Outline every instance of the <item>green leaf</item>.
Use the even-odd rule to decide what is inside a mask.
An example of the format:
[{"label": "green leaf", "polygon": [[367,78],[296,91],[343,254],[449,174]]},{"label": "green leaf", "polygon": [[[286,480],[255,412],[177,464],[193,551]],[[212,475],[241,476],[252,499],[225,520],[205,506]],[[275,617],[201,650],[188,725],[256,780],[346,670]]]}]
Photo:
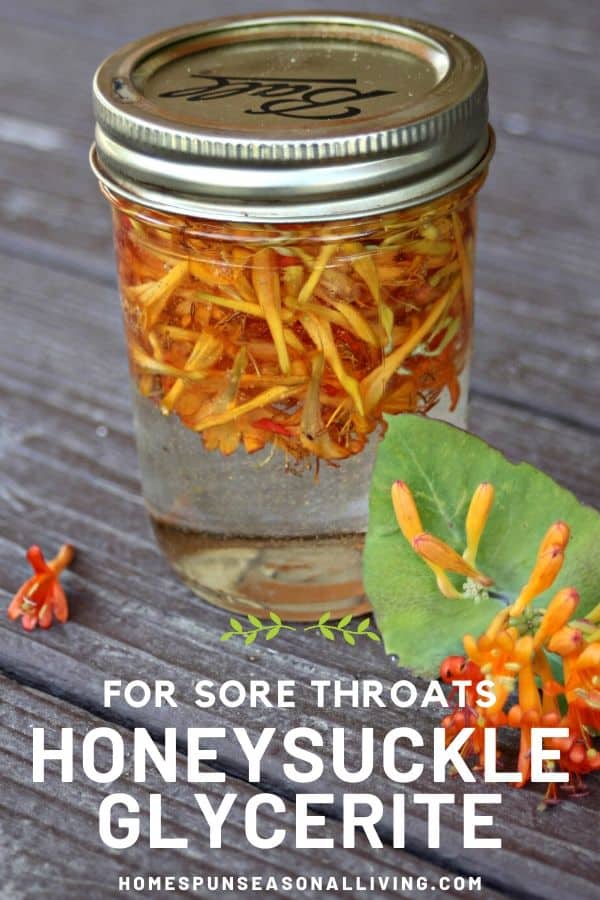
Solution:
[{"label": "green leaf", "polygon": [[256,639],[258,632],[254,631],[255,632],[250,632],[245,638],[245,645],[248,646],[252,644]]},{"label": "green leaf", "polygon": [[275,626],[269,629],[264,638],[268,641],[276,637],[278,634],[280,630],[280,626],[279,625],[275,625]]},{"label": "green leaf", "polygon": [[356,639],[351,633],[344,631],[342,633],[344,639],[349,645],[354,646],[356,643]]},{"label": "green leaf", "polygon": [[367,637],[376,642],[381,642],[381,638],[377,633],[368,631],[370,632],[365,633]]},{"label": "green leaf", "polygon": [[326,612],[321,615],[321,616],[318,621],[318,625],[322,625],[325,623],[329,620],[331,616],[331,612]]},{"label": "green leaf", "polygon": [[221,641],[226,641],[230,639],[234,636],[234,632],[230,631],[222,634],[220,638]]},{"label": "green leaf", "polygon": [[350,614],[345,616],[338,622],[338,628],[343,629],[350,623],[352,619],[352,615]]},{"label": "green leaf", "polygon": [[335,634],[331,629],[327,627],[322,625],[320,628],[322,635],[327,639],[332,641],[335,640]]},{"label": "green leaf", "polygon": [[357,627],[357,632],[364,633],[369,628],[370,622],[370,618],[366,617],[360,621]]},{"label": "green leaf", "polygon": [[270,619],[275,623],[278,625],[282,625],[282,620],[280,616],[272,610],[269,614]]},{"label": "green leaf", "polygon": [[262,624],[261,620],[257,617],[251,614],[247,614],[247,618],[250,623],[257,628],[262,628]]},{"label": "green leaf", "polygon": [[[575,586],[582,596],[577,615],[585,615],[600,598],[600,513],[584,505],[545,474],[526,463],[512,464],[498,451],[476,437],[447,424],[417,416],[403,415],[389,418],[387,433],[379,447],[371,485],[369,523],[364,558],[364,582],[388,653],[398,655],[400,663],[426,675],[434,675],[446,655],[463,652],[462,638],[465,633],[482,634],[502,602],[511,602],[529,577],[541,540],[550,525],[560,518],[569,524],[572,534],[563,567],[553,586],[535,601],[535,606],[544,606],[557,590],[566,586]],[[390,499],[391,486],[397,478],[406,482],[414,495],[424,528],[462,552],[466,544],[464,521],[473,491],[481,482],[490,481],[496,488],[496,498],[478,550],[477,567],[496,581],[492,589],[506,596],[504,600],[483,596],[474,599],[448,600],[439,593],[433,573],[413,550],[398,528]],[[460,589],[464,579],[451,575],[454,584]]]},{"label": "green leaf", "polygon": [[239,633],[243,632],[243,625],[235,618],[230,618],[229,623],[233,631]]}]

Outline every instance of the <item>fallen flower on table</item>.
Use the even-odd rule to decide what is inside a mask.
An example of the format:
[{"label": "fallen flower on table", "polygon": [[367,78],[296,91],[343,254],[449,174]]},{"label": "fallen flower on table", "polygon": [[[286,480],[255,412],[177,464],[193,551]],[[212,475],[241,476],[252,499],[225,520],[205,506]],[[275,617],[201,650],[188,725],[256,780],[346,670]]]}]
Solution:
[{"label": "fallen flower on table", "polygon": [[34,571],[34,575],[27,579],[14,596],[8,608],[7,614],[12,621],[20,617],[24,630],[31,631],[38,625],[42,628],[49,628],[55,619],[62,623],[66,622],[69,616],[68,600],[59,580],[61,572],[72,562],[75,552],[73,545],[64,544],[54,558],[47,562],[40,547],[34,544],[27,550],[26,557]]}]

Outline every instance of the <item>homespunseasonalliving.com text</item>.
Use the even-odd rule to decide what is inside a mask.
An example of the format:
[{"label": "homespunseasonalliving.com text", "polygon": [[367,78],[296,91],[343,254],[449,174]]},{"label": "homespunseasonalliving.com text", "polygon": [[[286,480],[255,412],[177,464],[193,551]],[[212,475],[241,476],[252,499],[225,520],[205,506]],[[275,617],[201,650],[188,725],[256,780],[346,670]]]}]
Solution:
[{"label": "homespunseasonalliving.com text", "polygon": [[375,891],[403,895],[407,892],[429,892],[434,890],[459,892],[480,893],[483,889],[482,876],[440,875],[436,880],[422,875],[335,875],[198,875],[186,876],[164,875],[119,875],[117,886],[119,891],[131,893],[175,892],[179,893],[196,892],[223,894],[248,892],[252,895],[263,892],[291,892],[295,894],[307,892],[331,893],[335,895],[365,893],[370,897]]}]

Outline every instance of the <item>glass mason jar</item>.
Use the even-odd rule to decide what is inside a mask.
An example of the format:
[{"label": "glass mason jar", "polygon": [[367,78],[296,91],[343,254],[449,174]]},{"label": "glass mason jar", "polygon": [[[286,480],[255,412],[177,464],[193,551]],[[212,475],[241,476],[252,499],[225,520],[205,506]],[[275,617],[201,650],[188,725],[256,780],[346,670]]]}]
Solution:
[{"label": "glass mason jar", "polygon": [[335,618],[369,609],[361,587],[361,546],[366,524],[370,471],[387,416],[416,411],[464,425],[472,325],[475,200],[494,148],[488,123],[485,62],[471,45],[443,30],[404,20],[322,14],[284,14],[219,20],[176,29],[128,45],[103,63],[95,79],[97,128],[91,163],[112,206],[143,490],[159,543],[177,571],[199,596],[230,610],[264,616],[276,611],[284,620],[314,620],[327,611]]}]

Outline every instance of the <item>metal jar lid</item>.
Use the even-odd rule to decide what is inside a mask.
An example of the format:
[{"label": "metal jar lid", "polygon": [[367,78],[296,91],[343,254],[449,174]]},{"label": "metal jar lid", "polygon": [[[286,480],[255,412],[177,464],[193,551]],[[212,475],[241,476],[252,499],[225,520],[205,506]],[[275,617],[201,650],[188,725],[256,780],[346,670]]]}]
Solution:
[{"label": "metal jar lid", "polygon": [[406,19],[321,13],[287,13],[218,19],[168,30],[126,45],[102,63],[94,79],[96,142],[90,158],[98,178],[113,192],[147,206],[180,214],[238,221],[288,222],[350,218],[385,212],[430,200],[461,186],[486,168],[493,150],[493,134],[488,125],[486,66],[481,54],[467,41],[438,27]]}]

